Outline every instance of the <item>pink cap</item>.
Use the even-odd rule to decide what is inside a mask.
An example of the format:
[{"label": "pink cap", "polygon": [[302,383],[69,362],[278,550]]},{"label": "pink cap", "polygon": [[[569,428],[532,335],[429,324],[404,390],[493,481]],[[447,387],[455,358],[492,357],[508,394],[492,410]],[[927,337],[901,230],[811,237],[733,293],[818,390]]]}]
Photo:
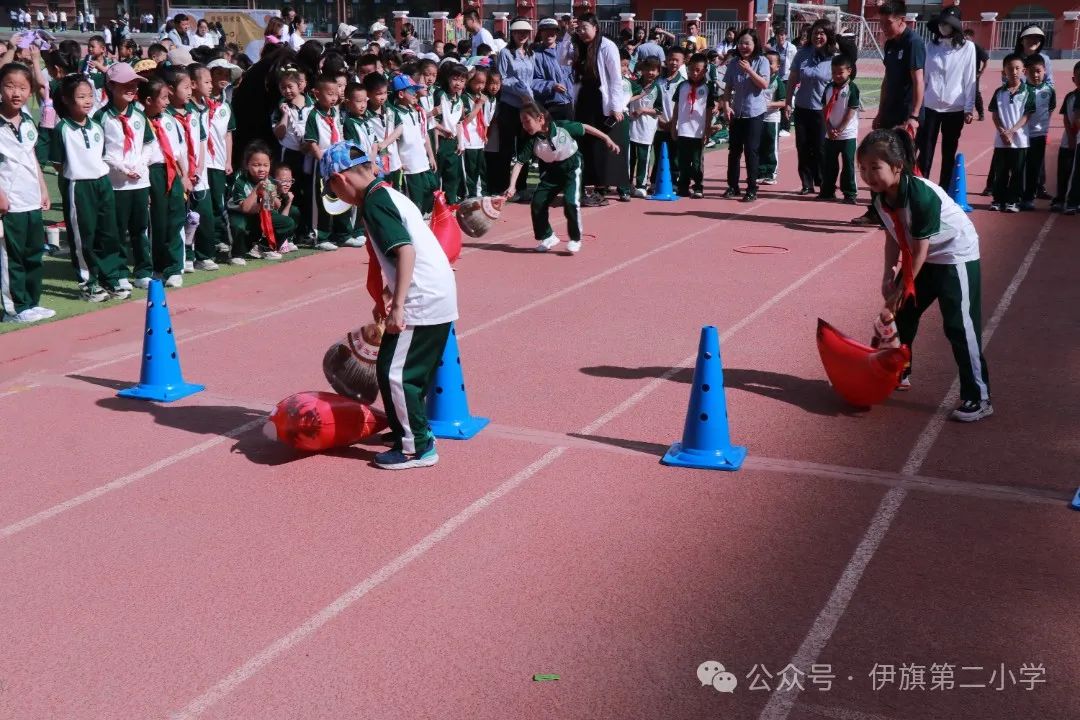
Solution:
[{"label": "pink cap", "polygon": [[146,78],[139,76],[129,64],[122,62],[117,62],[110,66],[106,72],[107,80],[117,84],[125,84],[136,81],[145,82]]}]

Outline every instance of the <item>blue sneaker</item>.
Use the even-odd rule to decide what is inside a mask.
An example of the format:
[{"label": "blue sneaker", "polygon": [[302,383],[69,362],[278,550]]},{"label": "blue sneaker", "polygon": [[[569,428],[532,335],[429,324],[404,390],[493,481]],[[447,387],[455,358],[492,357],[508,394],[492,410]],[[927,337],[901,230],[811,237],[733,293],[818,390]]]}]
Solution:
[{"label": "blue sneaker", "polygon": [[439,459],[434,441],[431,441],[426,449],[411,456],[404,454],[400,449],[393,449],[377,454],[373,461],[377,467],[390,470],[401,470],[422,467],[429,467],[437,464]]}]

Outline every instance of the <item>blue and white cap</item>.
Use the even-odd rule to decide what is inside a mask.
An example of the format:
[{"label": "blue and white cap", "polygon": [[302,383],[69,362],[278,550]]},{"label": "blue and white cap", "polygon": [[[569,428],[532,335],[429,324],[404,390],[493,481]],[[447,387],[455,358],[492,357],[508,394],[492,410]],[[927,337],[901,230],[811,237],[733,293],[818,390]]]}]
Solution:
[{"label": "blue and white cap", "polygon": [[[351,210],[352,206],[348,203],[336,197],[326,181],[334,174],[344,172],[355,166],[373,161],[355,141],[347,140],[333,144],[325,150],[319,162],[319,173],[323,182],[322,191],[322,203],[328,214],[335,215],[340,215]],[[382,175],[377,169],[376,174]]]}]

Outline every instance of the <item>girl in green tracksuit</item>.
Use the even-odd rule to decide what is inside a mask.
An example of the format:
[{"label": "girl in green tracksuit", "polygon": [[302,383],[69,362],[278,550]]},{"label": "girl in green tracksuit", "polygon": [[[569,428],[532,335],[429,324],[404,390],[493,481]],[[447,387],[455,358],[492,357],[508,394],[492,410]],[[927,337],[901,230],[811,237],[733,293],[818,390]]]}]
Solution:
[{"label": "girl in green tracksuit", "polygon": [[[905,129],[881,129],[868,134],[856,151],[860,175],[874,194],[874,204],[887,232],[882,292],[888,308],[895,311],[900,342],[912,348],[921,315],[936,301],[942,316],[945,334],[951,345],[959,374],[961,404],[951,413],[954,420],[971,423],[991,415],[989,379],[981,342],[981,275],[979,237],[967,214],[937,185],[913,174],[914,143]],[[898,390],[910,388],[910,367],[904,371]]]},{"label": "girl in green tracksuit", "polygon": [[610,151],[616,154],[620,152],[619,146],[601,131],[589,125],[570,121],[554,121],[547,111],[531,102],[521,107],[520,115],[523,132],[529,136],[515,159],[506,197],[513,195],[516,181],[523,167],[527,167],[534,157],[540,163],[540,180],[531,202],[531,211],[534,236],[538,242],[537,252],[545,252],[555,247],[560,241],[555,235],[548,220],[548,211],[558,194],[563,193],[569,240],[567,249],[572,254],[581,250],[582,227],[580,213],[582,161],[576,140],[588,134],[606,143]]},{"label": "girl in green tracksuit", "polygon": [[104,155],[105,134],[102,126],[90,117],[95,105],[95,89],[83,75],[65,77],[60,86],[58,113],[61,119],[52,133],[50,159],[57,168],[67,231],[72,249],[71,258],[80,286],[82,300],[101,302],[110,298],[124,299],[130,296],[130,291],[122,281],[127,275],[126,260],[117,231],[115,197]]},{"label": "girl in green tracksuit", "polygon": [[35,149],[38,139],[38,130],[24,106],[31,94],[31,70],[23,65],[9,62],[0,69],[0,211],[3,231],[0,245],[0,314],[5,322],[30,323],[52,317],[56,311],[40,306],[43,272],[44,227],[41,212],[49,208],[49,197],[37,158]]}]

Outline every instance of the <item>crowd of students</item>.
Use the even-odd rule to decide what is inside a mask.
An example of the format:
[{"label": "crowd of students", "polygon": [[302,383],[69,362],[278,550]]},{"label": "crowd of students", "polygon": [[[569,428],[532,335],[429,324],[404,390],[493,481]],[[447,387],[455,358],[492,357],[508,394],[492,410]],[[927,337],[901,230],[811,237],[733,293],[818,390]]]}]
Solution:
[{"label": "crowd of students", "polygon": [[[767,46],[751,28],[733,32],[721,47],[703,52],[704,40],[694,29],[681,43],[667,42],[659,29],[651,39],[623,36],[620,45],[601,34],[596,16],[511,22],[507,39],[486,32],[475,13],[464,18],[472,39],[419,52],[411,32],[395,43],[376,22],[369,40],[355,40],[356,29],[346,25],[332,42],[302,41],[295,14],[276,20],[254,62],[235,45],[193,43],[191,19],[177,15],[167,36],[145,48],[130,40],[111,52],[102,37],[91,38],[85,47],[70,39],[44,53],[35,48],[8,48],[2,72],[0,206],[9,206],[5,227],[4,319],[29,323],[52,315],[40,305],[42,229],[34,214],[48,207],[41,166],[54,166],[58,172],[73,271],[87,302],[121,299],[158,276],[170,287],[180,287],[186,272],[214,272],[220,265],[274,259],[303,245],[326,251],[365,244],[364,227],[352,214],[332,215],[323,207],[316,163],[330,144],[349,138],[378,160],[388,180],[428,215],[439,187],[451,204],[475,195],[498,195],[531,205],[537,251],[559,244],[548,220],[549,209],[561,194],[570,252],[582,249],[581,208],[645,197],[655,189],[661,157],[667,156],[677,194],[694,199],[704,196],[704,150],[721,138],[728,142],[726,197],[754,202],[762,185],[776,184],[780,141],[794,119],[797,140],[820,131],[822,142],[806,152],[799,142],[800,178],[821,198],[857,203],[856,148],[862,108],[852,52],[819,53],[834,42],[834,30],[823,20],[808,30],[798,52],[781,29]],[[1005,60],[1006,83],[989,102],[998,130],[992,209],[1029,208],[1056,99],[1041,54]],[[1077,210],[1076,93],[1068,94],[1061,106],[1069,131],[1062,140],[1059,191],[1053,207],[1071,213]],[[524,181],[531,170],[540,176],[531,193]]]}]

